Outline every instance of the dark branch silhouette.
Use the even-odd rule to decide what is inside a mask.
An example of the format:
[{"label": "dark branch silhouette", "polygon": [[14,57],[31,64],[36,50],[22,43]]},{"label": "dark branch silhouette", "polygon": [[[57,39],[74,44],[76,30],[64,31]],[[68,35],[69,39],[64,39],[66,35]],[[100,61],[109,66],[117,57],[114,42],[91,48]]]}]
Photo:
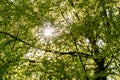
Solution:
[{"label": "dark branch silhouette", "polygon": [[31,46],[31,44],[26,42],[19,38],[11,34],[6,32],[0,31],[1,34],[4,34],[9,36],[25,44]]},{"label": "dark branch silhouette", "polygon": [[33,45],[27,42],[26,42],[23,40],[7,32],[0,31],[0,34],[4,34],[10,36],[11,38],[15,38],[14,39],[19,41],[31,47],[35,47],[36,48],[47,52],[58,53],[62,55],[66,55],[69,54],[67,55],[77,56],[77,54],[78,54],[87,58],[91,56],[88,54],[87,54],[80,52],[73,51],[67,52],[63,52],[51,50],[43,49],[36,47]]}]

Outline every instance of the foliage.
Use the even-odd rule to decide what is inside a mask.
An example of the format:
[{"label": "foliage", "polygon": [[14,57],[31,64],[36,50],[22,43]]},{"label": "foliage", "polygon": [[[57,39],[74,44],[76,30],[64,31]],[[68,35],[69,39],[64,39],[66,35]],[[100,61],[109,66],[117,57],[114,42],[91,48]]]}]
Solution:
[{"label": "foliage", "polygon": [[[14,80],[12,79],[19,80],[45,80],[49,79],[56,80],[105,80],[112,78],[113,79],[119,80],[120,72],[120,32],[120,1],[118,0],[1,0],[0,3],[0,61],[0,80]],[[43,32],[46,27],[53,27],[55,31],[52,32],[52,36],[45,36]]]}]

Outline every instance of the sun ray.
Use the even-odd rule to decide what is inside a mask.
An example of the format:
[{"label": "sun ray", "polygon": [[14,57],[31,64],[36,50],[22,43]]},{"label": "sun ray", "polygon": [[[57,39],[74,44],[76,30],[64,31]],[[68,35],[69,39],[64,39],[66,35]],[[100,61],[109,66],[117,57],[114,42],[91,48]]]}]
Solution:
[{"label": "sun ray", "polygon": [[50,26],[48,26],[44,28],[43,31],[43,35],[46,37],[52,37],[54,35],[55,29],[52,27]]}]

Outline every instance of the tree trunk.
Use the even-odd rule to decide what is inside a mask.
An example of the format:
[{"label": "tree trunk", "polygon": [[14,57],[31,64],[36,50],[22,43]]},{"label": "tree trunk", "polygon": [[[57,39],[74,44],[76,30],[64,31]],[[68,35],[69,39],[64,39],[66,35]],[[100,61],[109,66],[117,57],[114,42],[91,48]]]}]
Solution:
[{"label": "tree trunk", "polygon": [[105,58],[100,59],[102,60],[95,60],[96,63],[98,67],[96,69],[95,75],[98,75],[95,79],[96,80],[107,80],[107,76],[105,75],[101,75],[103,76],[99,75],[99,74],[99,73],[104,72],[105,72],[106,67],[105,69],[104,64],[104,60]]},{"label": "tree trunk", "polygon": [[106,75],[105,77],[98,76],[100,77],[95,78],[95,80],[107,80],[107,79]]},{"label": "tree trunk", "polygon": [[94,54],[93,55],[95,56],[94,61],[96,63],[97,67],[95,70],[95,79],[93,80],[107,80],[107,75],[99,75],[102,74],[102,72],[105,72],[106,68],[104,65],[105,63],[105,57],[101,57],[98,55],[102,55],[99,50],[99,48],[96,44],[97,40],[96,39],[98,38],[91,38],[89,37],[90,42],[92,45],[93,51],[94,49]]}]

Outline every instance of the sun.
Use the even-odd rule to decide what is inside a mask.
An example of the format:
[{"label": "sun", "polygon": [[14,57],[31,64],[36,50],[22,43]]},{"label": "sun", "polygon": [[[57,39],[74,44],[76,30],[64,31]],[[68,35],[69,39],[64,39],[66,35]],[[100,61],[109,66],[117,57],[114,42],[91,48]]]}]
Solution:
[{"label": "sun", "polygon": [[45,44],[49,42],[51,43],[52,42],[58,37],[61,35],[64,29],[63,29],[51,24],[52,23],[45,22],[47,23],[45,23],[41,26],[36,27],[33,32],[32,30],[32,33],[36,33],[35,34],[36,39],[38,39],[39,43],[44,44],[45,42]]},{"label": "sun", "polygon": [[43,35],[46,37],[52,37],[54,34],[55,30],[56,29],[50,26],[48,26],[44,28],[43,31]]}]

